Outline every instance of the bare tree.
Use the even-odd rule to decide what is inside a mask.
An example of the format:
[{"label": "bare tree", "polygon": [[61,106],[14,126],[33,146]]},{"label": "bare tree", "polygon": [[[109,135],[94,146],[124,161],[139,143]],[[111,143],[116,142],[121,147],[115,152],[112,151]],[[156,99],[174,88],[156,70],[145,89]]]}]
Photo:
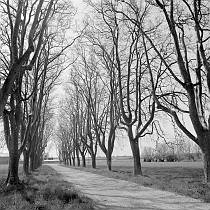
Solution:
[{"label": "bare tree", "polygon": [[92,167],[96,169],[96,158],[98,142],[101,137],[101,133],[99,125],[102,125],[104,117],[103,97],[104,97],[101,87],[100,89],[98,72],[96,70],[96,64],[94,60],[94,57],[88,58],[85,56],[81,56],[82,59],[78,66],[74,65],[74,70],[78,74],[72,78],[75,82],[74,83],[77,93],[79,93],[81,97],[85,103],[86,107],[85,120],[85,132],[81,139],[86,146],[92,160]]},{"label": "bare tree", "polygon": [[[5,137],[10,156],[9,169],[7,181],[8,184],[19,184],[18,171],[19,158],[24,149],[24,154],[27,154],[26,143],[29,148],[33,148],[34,155],[38,151],[40,156],[43,151],[43,133],[45,125],[45,113],[50,91],[55,80],[59,76],[59,72],[52,73],[52,78],[47,78],[49,67],[57,68],[58,62],[55,65],[55,60],[62,55],[67,46],[60,46],[59,53],[56,49],[50,59],[49,56],[52,41],[57,34],[53,27],[49,27],[49,20],[55,24],[53,17],[62,8],[62,4],[57,4],[57,1],[47,1],[42,0],[38,1],[22,1],[6,2],[2,5],[2,9],[9,17],[2,20],[2,40],[4,46],[1,52],[1,60],[3,68],[2,73],[4,82],[1,91],[2,101],[1,108],[4,108],[3,116],[4,122]],[[35,166],[31,166],[31,170],[40,165],[40,160],[37,155]],[[25,155],[26,159],[26,167],[29,154]],[[30,151],[31,160],[32,158],[32,152]],[[30,164],[34,164],[33,159]],[[7,105],[3,104],[6,100]],[[13,9],[17,6],[17,10]],[[3,27],[6,23],[6,28]]]},{"label": "bare tree", "polygon": [[84,168],[86,165],[86,160],[85,158],[87,150],[86,141],[85,143],[83,139],[84,137],[86,118],[84,112],[85,112],[84,107],[86,107],[86,104],[85,106],[82,98],[82,101],[77,90],[75,93],[75,89],[71,87],[67,87],[69,88],[66,88],[66,97],[64,101],[62,102],[62,106],[60,109],[59,125],[60,129],[56,132],[59,137],[59,141],[61,141],[60,146],[60,150],[64,151],[63,154],[64,157],[66,153],[70,156],[69,157],[68,159],[73,161],[64,161],[64,164],[69,164],[75,166],[75,157],[77,160],[77,165],[80,166],[80,155],[82,158],[82,164]]},{"label": "bare tree", "polygon": [[115,56],[114,54],[112,42],[108,44],[106,39],[104,38],[106,34],[103,30],[99,30],[99,28],[95,24],[93,20],[90,20],[87,27],[83,37],[85,45],[92,49],[92,53],[94,53],[97,60],[97,65],[100,70],[99,75],[100,81],[103,85],[103,92],[106,92],[107,95],[104,101],[108,101],[105,105],[106,108],[104,112],[103,123],[101,123],[95,120],[94,122],[96,126],[94,127],[98,127],[102,137],[98,139],[99,145],[101,149],[105,155],[107,160],[107,166],[110,171],[112,167],[112,155],[114,147],[115,139],[116,135],[116,131],[119,125],[120,116],[119,101],[118,96],[119,98],[118,90],[117,73],[116,68],[113,61]]},{"label": "bare tree", "polygon": [[[158,11],[159,16],[165,21],[161,21],[154,27],[149,29],[142,23],[131,18],[130,15],[123,12],[124,17],[130,20],[132,23],[140,28],[141,32],[147,41],[145,41],[146,49],[153,47],[153,54],[148,55],[147,60],[148,69],[150,70],[151,80],[154,81],[155,76],[154,69],[150,63],[153,56],[157,56],[162,64],[161,70],[163,74],[164,79],[155,97],[158,109],[162,110],[173,117],[178,127],[193,141],[200,147],[204,156],[204,169],[205,181],[209,183],[210,177],[210,148],[209,115],[207,105],[209,101],[209,45],[209,20],[208,1],[187,1],[183,0],[179,1],[163,1],[158,0],[154,1],[150,1],[152,11]],[[119,1],[124,5],[128,6],[135,14],[139,9],[130,1]],[[195,134],[182,120],[181,115],[184,115],[184,119],[192,124]],[[170,83],[170,86],[165,85]]]},{"label": "bare tree", "polygon": [[60,156],[60,161],[64,161],[62,162],[66,165],[72,165],[72,140],[70,136],[69,128],[66,128],[68,127],[62,125],[62,122],[59,122],[59,127],[57,131],[56,130],[56,134],[58,138],[59,144],[58,143]]},{"label": "bare tree", "polygon": [[[176,111],[181,109],[179,109],[181,103],[177,104],[177,98],[180,94],[177,96],[175,101],[173,101],[174,106],[173,110],[171,107],[163,105],[160,100],[156,100],[159,108],[173,116],[175,121],[181,130],[192,140],[200,146],[204,156],[204,169],[205,181],[209,183],[210,177],[210,153],[209,155],[210,147],[208,117],[206,106],[209,99],[208,93],[209,85],[209,73],[208,50],[204,50],[208,45],[209,37],[207,31],[209,30],[207,17],[209,14],[206,9],[206,1],[195,1],[191,4],[186,1],[182,1],[177,4],[171,1],[169,6],[156,0],[157,5],[163,13],[168,26],[168,29],[172,38],[174,47],[176,52],[176,64],[179,70],[181,76],[179,79],[176,75],[172,74],[173,79],[175,79],[181,90],[182,88],[186,95],[181,97],[188,103],[186,113],[188,114],[194,129],[197,136],[194,135],[180,120]],[[175,5],[178,11],[182,11],[183,7],[187,9],[183,12],[179,16],[175,14]],[[165,66],[170,64],[163,57],[159,52],[159,57],[165,62]],[[194,45],[196,50],[192,49],[192,44]],[[191,30],[188,35],[187,30]],[[156,47],[157,53],[158,51]]]},{"label": "bare tree", "polygon": [[[18,150],[18,141],[20,129],[22,113],[21,100],[21,92],[23,76],[26,70],[31,70],[35,63],[43,42],[43,39],[47,24],[52,15],[52,8],[54,4],[54,1],[46,2],[42,0],[33,2],[25,1],[20,1],[16,2],[5,2],[2,6],[2,10],[7,18],[3,19],[1,27],[3,33],[2,35],[4,46],[1,52],[1,56],[4,68],[2,72],[4,77],[4,82],[0,91],[1,102],[0,105],[0,113],[2,114],[4,109],[4,116],[3,114],[4,124],[5,136],[10,156],[8,177],[7,182],[11,184],[15,184],[19,183],[18,172],[18,164],[20,155],[24,146],[25,140]],[[8,101],[8,108],[5,109],[5,106]],[[17,10],[13,9],[17,7]],[[25,44],[28,43],[28,46]]]},{"label": "bare tree", "polygon": [[43,36],[47,26],[48,21],[52,15],[52,8],[55,2],[52,0],[50,2],[46,2],[43,0],[30,2],[28,1],[18,0],[20,1],[3,1],[1,4],[1,11],[2,15],[1,28],[2,33],[1,36],[1,58],[2,68],[1,73],[3,77],[3,82],[2,86],[0,90],[0,115],[2,116],[5,107],[7,103],[7,100],[11,92],[14,85],[15,80],[27,70],[32,69],[41,46],[43,40]]},{"label": "bare tree", "polygon": [[[134,160],[134,175],[142,174],[140,161],[139,138],[153,131],[153,126],[152,122],[155,114],[155,105],[149,78],[149,74],[145,65],[145,57],[144,48],[141,39],[141,30],[135,25],[130,24],[130,21],[124,18],[123,15],[118,12],[118,2],[110,1],[107,0],[100,4],[96,4],[90,3],[98,14],[101,20],[104,24],[106,37],[109,37],[109,44],[112,40],[113,59],[110,59],[117,71],[117,81],[119,93],[119,103],[121,115],[121,128],[125,129],[127,132]],[[132,15],[132,18],[139,20],[143,22],[147,12],[147,7]],[[110,52],[106,51],[107,47],[103,47],[105,53],[109,55]]]}]

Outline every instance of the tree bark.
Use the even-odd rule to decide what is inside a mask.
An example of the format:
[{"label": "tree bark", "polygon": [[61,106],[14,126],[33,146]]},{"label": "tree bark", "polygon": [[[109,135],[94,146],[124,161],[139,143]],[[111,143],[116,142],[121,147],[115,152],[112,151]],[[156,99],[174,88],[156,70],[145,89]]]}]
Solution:
[{"label": "tree bark", "polygon": [[76,157],[72,156],[72,165],[75,166],[75,158]]},{"label": "tree bark", "polygon": [[82,167],[86,167],[86,159],[84,154],[80,156],[82,156]]},{"label": "tree bark", "polygon": [[64,164],[67,165],[71,165],[71,154],[70,156],[69,152],[65,152],[65,159]]},{"label": "tree bark", "polygon": [[65,166],[67,163],[67,156],[65,152],[63,152],[63,160]]},{"label": "tree bark", "polygon": [[204,139],[203,140],[203,144],[200,146],[203,154],[204,172],[204,179],[205,183],[210,183],[210,148],[209,135],[205,135]]},{"label": "tree bark", "polygon": [[11,152],[10,151],[9,157],[10,155],[9,160],[9,170],[7,180],[7,184],[14,185],[20,184],[19,183],[18,169],[19,165],[19,157],[18,153],[14,152],[15,153]]},{"label": "tree bark", "polygon": [[30,174],[29,171],[29,152],[26,150],[24,150],[23,153],[24,158],[23,165],[23,169],[26,176],[28,176]]},{"label": "tree bark", "polygon": [[42,164],[42,157],[40,153],[36,154],[38,153],[35,153],[34,164],[34,169],[35,169],[39,168]]},{"label": "tree bark", "polygon": [[30,155],[30,171],[34,171],[35,169],[35,163],[34,160],[35,162],[34,157],[34,151],[32,151]]},{"label": "tree bark", "polygon": [[91,156],[92,164],[92,168],[94,168],[95,170],[96,166],[96,157],[93,153]]},{"label": "tree bark", "polygon": [[206,183],[210,183],[210,147],[208,151],[207,149],[203,154],[204,168],[204,180]]},{"label": "tree bark", "polygon": [[106,158],[107,160],[107,167],[110,172],[112,169],[112,158],[111,154],[107,152]]},{"label": "tree bark", "polygon": [[135,175],[142,175],[141,165],[140,158],[140,152],[139,148],[138,139],[137,140],[135,139],[129,138],[130,143],[133,157],[134,168],[133,173]]},{"label": "tree bark", "polygon": [[[6,113],[4,113],[4,119],[3,117],[4,123],[4,127],[5,137],[7,144],[7,145],[9,152],[9,170],[6,184],[16,185],[19,184],[19,178],[18,174],[19,160],[20,156],[18,148],[18,130],[17,126],[18,122],[16,121],[15,120],[14,114],[12,111],[9,115]],[[11,134],[10,131],[9,131],[11,128]]]},{"label": "tree bark", "polygon": [[66,159],[64,163],[65,165],[69,166],[70,164],[70,159]]},{"label": "tree bark", "polygon": [[72,164],[71,155],[69,155],[68,161],[70,166],[72,166]]},{"label": "tree bark", "polygon": [[80,167],[80,163],[79,150],[80,149],[76,148],[76,154],[77,162],[77,166]]}]

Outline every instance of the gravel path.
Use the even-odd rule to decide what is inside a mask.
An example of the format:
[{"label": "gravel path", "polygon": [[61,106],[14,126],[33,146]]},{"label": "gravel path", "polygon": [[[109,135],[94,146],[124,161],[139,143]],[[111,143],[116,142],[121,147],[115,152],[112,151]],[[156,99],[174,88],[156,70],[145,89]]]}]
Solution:
[{"label": "gravel path", "polygon": [[73,183],[83,194],[92,199],[96,202],[96,209],[117,210],[210,210],[210,204],[203,202],[199,200],[169,192],[158,190],[152,188],[141,186],[137,184],[130,182],[113,178],[109,178],[99,175],[70,168],[59,165],[53,164],[49,164],[49,166],[56,170],[56,171],[62,175],[64,180]]}]

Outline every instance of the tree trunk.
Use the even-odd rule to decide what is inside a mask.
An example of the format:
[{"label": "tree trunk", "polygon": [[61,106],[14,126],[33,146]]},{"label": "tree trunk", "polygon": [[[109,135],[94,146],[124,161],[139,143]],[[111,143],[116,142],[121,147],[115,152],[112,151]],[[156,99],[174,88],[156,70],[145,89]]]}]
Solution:
[{"label": "tree trunk", "polygon": [[209,150],[205,150],[205,152],[203,152],[204,169],[204,179],[205,183],[210,183],[210,148]]},{"label": "tree trunk", "polygon": [[70,166],[72,166],[71,155],[69,155],[68,161]]},{"label": "tree trunk", "polygon": [[26,150],[24,150],[23,153],[24,158],[23,165],[23,169],[26,176],[28,176],[30,174],[29,171],[29,152]]},{"label": "tree trunk", "polygon": [[80,159],[81,158],[77,157],[77,166],[80,167]]},{"label": "tree trunk", "polygon": [[9,157],[10,155],[9,160],[9,170],[7,180],[7,184],[14,185],[20,184],[19,183],[18,169],[19,165],[19,156],[17,152],[11,153],[10,151]]},{"label": "tree trunk", "polygon": [[72,164],[75,168],[75,155],[76,157],[75,152],[75,144],[72,152]]},{"label": "tree trunk", "polygon": [[111,154],[108,153],[106,156],[107,162],[107,166],[109,171],[113,170],[112,169],[112,158]]},{"label": "tree trunk", "polygon": [[65,163],[63,164],[67,165],[71,165],[71,155],[67,152],[65,152]]},{"label": "tree trunk", "polygon": [[206,139],[209,137],[206,137],[205,142],[204,140],[205,144],[201,146],[201,148],[203,155],[204,171],[204,179],[205,183],[210,183],[210,144],[208,140],[210,139]]},{"label": "tree trunk", "polygon": [[75,165],[75,158],[76,157],[72,156],[72,163],[74,167]]},{"label": "tree trunk", "polygon": [[6,186],[9,182],[10,174],[10,169],[9,168],[11,167],[8,167],[8,172],[6,182],[5,180]]},{"label": "tree trunk", "polygon": [[62,151],[62,160],[64,164],[65,166],[66,164],[66,159],[67,161],[66,155],[64,151]]},{"label": "tree trunk", "polygon": [[210,182],[210,132],[208,131],[204,132],[203,131],[202,135],[198,135],[198,138],[199,146],[202,152],[203,158],[203,163],[204,169],[203,167],[204,173],[204,182],[209,184]]},{"label": "tree trunk", "polygon": [[134,164],[134,168],[133,173],[135,175],[142,175],[141,165],[140,158],[140,152],[139,147],[138,140],[129,138],[130,143],[133,157]]},{"label": "tree trunk", "polygon": [[92,162],[92,168],[94,168],[95,170],[96,166],[96,157],[93,153],[91,156]]},{"label": "tree trunk", "polygon": [[35,154],[34,163],[34,169],[35,169],[39,168],[42,164],[42,159],[41,154],[37,153],[39,154]]},{"label": "tree trunk", "polygon": [[30,171],[34,171],[35,169],[35,163],[34,156],[34,152],[32,151],[30,155]]},{"label": "tree trunk", "polygon": [[76,149],[76,154],[77,162],[77,166],[80,167],[80,160],[79,151],[77,147]]},{"label": "tree trunk", "polygon": [[85,167],[86,167],[86,159],[84,154],[80,156],[82,156],[82,166]]},{"label": "tree trunk", "polygon": [[[20,158],[18,150],[18,130],[16,126],[15,118],[14,117],[14,113],[11,113],[9,114],[5,111],[3,116],[4,128],[5,139],[7,144],[7,147],[9,151],[9,161],[8,176],[6,182],[7,185],[15,185],[19,184],[18,168],[19,166],[19,158]],[[11,133],[10,131],[11,129]]]},{"label": "tree trunk", "polygon": [[64,165],[68,164],[67,163],[67,161],[66,156],[63,161],[64,161]]}]

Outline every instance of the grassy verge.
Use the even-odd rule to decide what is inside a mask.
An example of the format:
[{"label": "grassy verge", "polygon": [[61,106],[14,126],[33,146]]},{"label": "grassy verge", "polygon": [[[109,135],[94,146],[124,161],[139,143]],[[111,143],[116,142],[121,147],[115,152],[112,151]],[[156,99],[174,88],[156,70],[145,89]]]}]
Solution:
[{"label": "grassy verge", "polygon": [[89,199],[85,197],[75,190],[71,184],[67,182],[61,180],[60,177],[54,170],[47,166],[43,166],[35,172],[29,177],[24,179],[24,184],[22,188],[18,190],[9,191],[3,184],[5,178],[1,178],[0,199],[0,210],[61,210],[59,209],[68,210],[80,210],[93,209],[93,202]]},{"label": "grassy verge", "polygon": [[195,168],[173,167],[143,167],[143,176],[133,176],[132,171],[132,167],[125,167],[127,166],[122,167],[114,166],[112,171],[108,171],[106,168],[102,167],[95,169],[89,168],[91,167],[83,168],[75,167],[75,169],[86,171],[93,173],[99,174],[108,177],[115,178],[130,181],[145,186],[172,192],[202,200],[205,202],[210,202],[210,187],[203,183],[203,172],[201,168]]}]

